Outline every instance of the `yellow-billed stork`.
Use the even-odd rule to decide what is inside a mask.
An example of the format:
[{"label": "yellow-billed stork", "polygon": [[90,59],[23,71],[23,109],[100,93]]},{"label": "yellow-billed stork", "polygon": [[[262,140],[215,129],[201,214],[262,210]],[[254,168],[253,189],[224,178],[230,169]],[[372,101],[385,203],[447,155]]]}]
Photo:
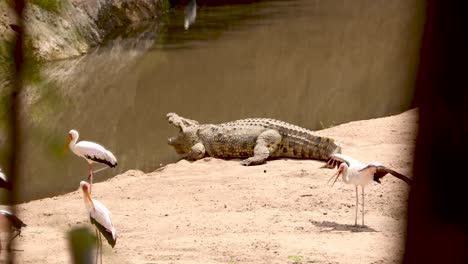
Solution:
[{"label": "yellow-billed stork", "polygon": [[79,137],[79,133],[75,130],[70,130],[65,148],[65,152],[68,146],[74,154],[75,153],[78,157],[82,157],[89,163],[89,169],[88,180],[91,186],[93,182],[93,170],[92,166],[93,162],[105,164],[112,168],[117,166],[117,160],[113,153],[106,149],[102,146],[94,142],[86,141],[81,141],[77,143]]},{"label": "yellow-billed stork", "polygon": [[380,179],[389,173],[405,182],[409,185],[411,185],[412,180],[405,176],[379,163],[375,162],[366,164],[359,161],[346,155],[340,154],[333,154],[329,159],[324,167],[331,168],[338,168],[337,172],[330,178],[328,182],[334,178],[333,185],[341,174],[343,182],[347,184],[352,184],[355,186],[356,194],[356,203],[355,226],[357,225],[358,203],[358,186],[361,186],[362,192],[362,226],[364,226],[364,187],[374,181],[378,183],[381,183]]},{"label": "yellow-billed stork", "polygon": [[1,167],[0,170],[0,188],[4,188],[8,190],[12,190],[12,186],[11,182],[9,182],[5,174],[3,173]]},{"label": "yellow-billed stork", "polygon": [[[82,190],[84,195],[85,205],[89,213],[91,223],[95,226],[96,230],[96,234],[99,238],[97,250],[100,256],[100,261],[102,264],[102,243],[101,234],[105,237],[109,244],[112,248],[115,246],[117,238],[117,232],[111,220],[111,213],[102,203],[95,199],[92,199],[90,193],[90,184],[84,181],[80,181],[80,187]],[[97,258],[98,254],[96,254],[96,264],[97,262]]]},{"label": "yellow-billed stork", "polygon": [[[15,232],[15,235],[11,237],[8,243],[8,247],[9,249],[12,240],[19,236],[20,236],[22,227],[26,227],[27,225],[16,216],[9,211],[7,210],[0,210],[0,230],[3,232]],[[2,246],[0,241],[0,251],[2,250]]]}]

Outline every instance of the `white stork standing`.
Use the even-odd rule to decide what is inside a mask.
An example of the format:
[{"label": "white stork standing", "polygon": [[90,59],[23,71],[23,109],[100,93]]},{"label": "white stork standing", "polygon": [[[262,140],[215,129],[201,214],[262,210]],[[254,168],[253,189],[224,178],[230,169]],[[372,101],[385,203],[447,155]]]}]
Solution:
[{"label": "white stork standing", "polygon": [[84,195],[85,205],[90,215],[90,219],[91,223],[95,226],[96,230],[96,234],[99,238],[97,250],[96,255],[96,264],[97,262],[98,251],[99,253],[100,257],[100,261],[102,264],[102,241],[101,234],[105,237],[109,244],[112,248],[115,246],[117,238],[117,232],[111,221],[111,213],[102,203],[97,200],[91,198],[90,193],[90,184],[84,181],[80,181],[80,186],[82,190]]},{"label": "white stork standing", "polygon": [[5,174],[3,173],[1,167],[0,170],[0,188],[4,188],[8,190],[12,190],[12,186],[11,182],[9,182]]},{"label": "white stork standing", "polygon": [[364,226],[364,187],[374,181],[381,184],[380,179],[389,173],[398,178],[404,181],[409,185],[411,185],[412,180],[405,176],[376,162],[366,164],[345,155],[339,154],[334,154],[329,159],[324,167],[331,168],[339,167],[337,171],[328,181],[329,183],[331,179],[335,178],[333,185],[341,174],[344,183],[355,185],[356,195],[356,203],[355,226],[357,225],[358,203],[358,186],[361,186],[362,192],[362,226]]},{"label": "white stork standing", "polygon": [[[0,231],[5,232],[12,232],[12,231],[16,232],[16,234],[10,238],[9,242],[8,243],[8,250],[10,247],[11,241],[21,234],[21,229],[22,227],[26,227],[27,225],[16,216],[9,211],[7,210],[0,210]],[[2,250],[2,246],[0,241],[0,251]]]},{"label": "white stork standing", "polygon": [[105,164],[112,168],[117,166],[117,160],[113,154],[102,146],[96,143],[88,141],[81,141],[77,143],[79,137],[79,133],[75,130],[70,130],[69,133],[67,142],[65,146],[65,152],[67,147],[69,147],[73,153],[74,153],[78,156],[83,157],[88,162],[89,166],[89,173],[88,180],[91,186],[93,182],[93,170],[92,166],[93,162]]}]

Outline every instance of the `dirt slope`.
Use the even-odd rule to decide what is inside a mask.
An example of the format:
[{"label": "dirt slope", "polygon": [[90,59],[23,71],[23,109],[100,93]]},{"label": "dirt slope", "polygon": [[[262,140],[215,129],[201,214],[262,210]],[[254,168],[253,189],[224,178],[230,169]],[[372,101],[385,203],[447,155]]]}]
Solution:
[{"label": "dirt slope", "polygon": [[[283,159],[268,161],[266,165],[249,167],[239,166],[239,160],[223,160],[207,158],[193,163],[183,160],[167,166],[162,170],[146,174],[139,171],[128,171],[107,181],[93,185],[93,196],[102,202],[112,211],[114,224],[120,234],[115,248],[104,245],[104,263],[294,263],[290,258],[302,256],[302,263],[391,263],[400,261],[404,248],[405,218],[409,187],[403,182],[389,175],[382,180],[382,184],[372,183],[366,190],[366,228],[354,227],[354,207],[355,201],[354,186],[344,184],[339,180],[332,189],[326,182],[335,170],[319,169],[325,163],[312,160],[291,160]],[[18,206],[18,215],[28,224],[13,251],[19,263],[70,263],[66,234],[72,227],[88,225],[81,191],[77,191],[61,196],[29,202]],[[412,178],[412,162],[417,129],[417,110],[413,109],[399,115],[371,120],[352,122],[317,132],[337,139],[343,147],[343,153],[365,161],[379,161]],[[1,260],[6,257],[2,251]]]}]

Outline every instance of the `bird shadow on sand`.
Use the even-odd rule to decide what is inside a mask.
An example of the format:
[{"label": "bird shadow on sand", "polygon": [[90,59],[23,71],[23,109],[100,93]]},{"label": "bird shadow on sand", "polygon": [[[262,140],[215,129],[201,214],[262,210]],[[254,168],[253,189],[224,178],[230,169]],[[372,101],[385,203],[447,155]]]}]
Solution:
[{"label": "bird shadow on sand", "polygon": [[340,224],[335,222],[325,221],[318,221],[310,220],[309,222],[318,227],[321,229],[320,232],[348,231],[349,232],[378,232],[378,231],[374,229],[364,225],[365,226],[359,226],[361,225],[356,226],[347,224]]}]

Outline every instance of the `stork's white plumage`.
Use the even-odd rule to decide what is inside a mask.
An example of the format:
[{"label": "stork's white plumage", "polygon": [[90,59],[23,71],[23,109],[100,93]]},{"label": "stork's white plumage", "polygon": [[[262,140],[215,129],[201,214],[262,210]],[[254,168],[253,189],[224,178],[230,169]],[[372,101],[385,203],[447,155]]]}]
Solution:
[{"label": "stork's white plumage", "polygon": [[105,164],[112,168],[117,166],[117,160],[113,153],[106,149],[102,146],[96,143],[88,141],[81,141],[77,143],[79,137],[79,133],[75,130],[70,130],[67,142],[65,146],[65,151],[68,146],[74,154],[75,153],[78,157],[82,157],[88,162],[89,166],[89,174],[88,179],[91,186],[93,181],[93,171],[92,164],[96,162],[96,163],[100,163]]},{"label": "stork's white plumage", "polygon": [[371,183],[373,180],[381,184],[380,179],[389,173],[394,176],[404,181],[409,185],[411,185],[411,179],[393,170],[386,167],[380,163],[374,162],[366,164],[361,162],[346,155],[340,154],[333,154],[324,167],[331,168],[339,167],[337,171],[329,180],[335,178],[332,185],[333,185],[341,174],[344,183],[355,185],[356,195],[356,206],[355,225],[357,225],[358,201],[358,186],[361,186],[362,192],[362,224],[364,227],[364,187]]},{"label": "stork's white plumage", "polygon": [[1,167],[0,170],[0,188],[4,188],[8,190],[12,190],[12,186],[11,182],[9,182],[5,174],[3,173]]},{"label": "stork's white plumage", "polygon": [[84,181],[80,181],[80,187],[82,190],[84,195],[85,205],[89,213],[91,222],[96,228],[96,232],[99,237],[98,251],[100,252],[101,260],[102,264],[102,245],[101,234],[105,237],[111,247],[115,246],[117,238],[117,232],[112,222],[111,217],[111,213],[102,203],[95,199],[92,199],[90,195],[90,184]]}]

